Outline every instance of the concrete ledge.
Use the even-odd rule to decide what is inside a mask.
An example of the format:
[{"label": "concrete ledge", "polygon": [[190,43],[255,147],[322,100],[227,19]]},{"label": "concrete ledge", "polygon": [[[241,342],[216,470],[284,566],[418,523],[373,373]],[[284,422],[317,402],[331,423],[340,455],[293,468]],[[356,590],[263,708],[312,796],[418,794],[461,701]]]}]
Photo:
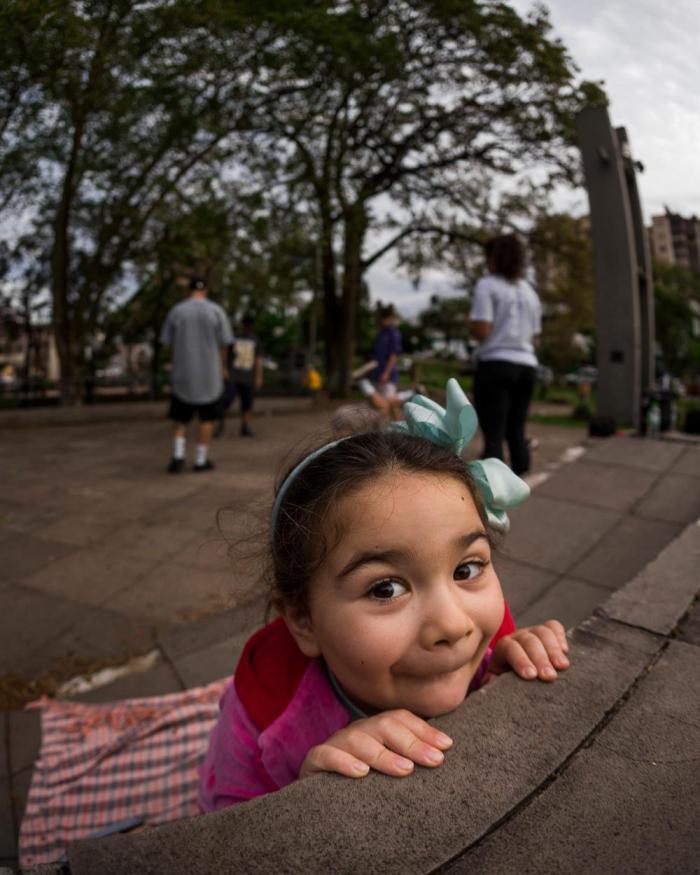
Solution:
[{"label": "concrete ledge", "polygon": [[[697,526],[691,526],[659,559],[622,590],[605,604],[609,615],[591,617],[571,632],[572,667],[554,684],[528,684],[508,675],[468,699],[458,710],[436,722],[456,740],[443,768],[417,771],[411,778],[396,780],[375,774],[356,782],[329,775],[320,775],[242,805],[138,834],[76,843],[68,852],[73,875],[188,872],[425,873],[437,871],[515,873],[534,871],[587,872],[692,871],[700,853],[697,795],[700,712],[700,651],[695,640],[676,642],[666,637],[697,597]],[[654,574],[659,597],[648,594]]]},{"label": "concrete ledge", "polygon": [[428,872],[461,853],[547,781],[580,746],[646,668],[661,641],[647,632],[626,629],[621,640],[615,640],[617,633],[607,621],[597,620],[572,637],[572,669],[556,685],[526,684],[509,675],[468,699],[460,709],[437,722],[456,740],[444,766],[436,771],[419,769],[413,777],[399,781],[375,774],[359,782],[323,775],[290,786],[277,793],[217,813],[132,836],[77,843],[68,855],[74,875],[88,873],[243,872]]},{"label": "concrete ledge", "polygon": [[700,524],[696,523],[687,527],[683,533],[663,550],[655,560],[648,565],[628,584],[613,594],[602,606],[601,612],[611,619],[648,630],[663,635],[669,634],[679,622],[699,588],[700,580]]}]

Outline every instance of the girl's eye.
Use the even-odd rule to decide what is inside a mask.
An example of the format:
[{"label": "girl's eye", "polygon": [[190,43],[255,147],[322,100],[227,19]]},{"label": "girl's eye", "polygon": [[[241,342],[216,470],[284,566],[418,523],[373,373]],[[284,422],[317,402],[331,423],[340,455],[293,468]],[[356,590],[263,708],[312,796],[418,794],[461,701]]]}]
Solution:
[{"label": "girl's eye", "polygon": [[407,592],[407,588],[402,584],[395,580],[387,579],[379,582],[372,586],[368,594],[373,598],[379,600],[391,600]]},{"label": "girl's eye", "polygon": [[482,574],[484,569],[485,563],[480,560],[474,560],[460,564],[455,570],[454,575],[454,580],[470,580],[474,579]]}]

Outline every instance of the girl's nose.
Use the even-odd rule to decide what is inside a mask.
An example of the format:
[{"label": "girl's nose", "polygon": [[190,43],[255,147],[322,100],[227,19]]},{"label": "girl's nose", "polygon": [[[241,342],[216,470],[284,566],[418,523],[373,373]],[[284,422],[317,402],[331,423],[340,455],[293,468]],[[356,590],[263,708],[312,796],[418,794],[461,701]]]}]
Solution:
[{"label": "girl's nose", "polygon": [[448,586],[439,586],[426,598],[423,628],[424,644],[430,648],[441,646],[452,645],[472,632],[474,628],[474,623],[461,598],[461,593]]}]

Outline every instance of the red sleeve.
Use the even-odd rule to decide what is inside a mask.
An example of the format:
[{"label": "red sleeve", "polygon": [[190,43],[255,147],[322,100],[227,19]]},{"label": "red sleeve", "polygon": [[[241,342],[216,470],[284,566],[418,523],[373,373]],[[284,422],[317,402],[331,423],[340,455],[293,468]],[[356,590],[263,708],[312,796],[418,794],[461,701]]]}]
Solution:
[{"label": "red sleeve", "polygon": [[490,642],[490,646],[493,648],[498,640],[511,634],[517,630],[511,614],[508,603],[504,599],[504,607],[505,607],[503,620],[498,630]]},{"label": "red sleeve", "polygon": [[308,665],[309,659],[302,654],[283,620],[279,618],[253,634],[247,643],[241,655],[234,677],[236,693],[256,725],[261,731],[271,724],[284,710],[292,699]]}]

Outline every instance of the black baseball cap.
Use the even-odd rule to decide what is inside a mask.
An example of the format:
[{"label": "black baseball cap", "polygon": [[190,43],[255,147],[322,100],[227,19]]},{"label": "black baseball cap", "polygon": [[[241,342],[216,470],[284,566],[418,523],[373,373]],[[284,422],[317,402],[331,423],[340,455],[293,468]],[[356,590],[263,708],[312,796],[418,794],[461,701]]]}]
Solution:
[{"label": "black baseball cap", "polygon": [[190,282],[190,291],[199,291],[208,288],[207,281],[203,277],[199,276],[193,276]]}]

